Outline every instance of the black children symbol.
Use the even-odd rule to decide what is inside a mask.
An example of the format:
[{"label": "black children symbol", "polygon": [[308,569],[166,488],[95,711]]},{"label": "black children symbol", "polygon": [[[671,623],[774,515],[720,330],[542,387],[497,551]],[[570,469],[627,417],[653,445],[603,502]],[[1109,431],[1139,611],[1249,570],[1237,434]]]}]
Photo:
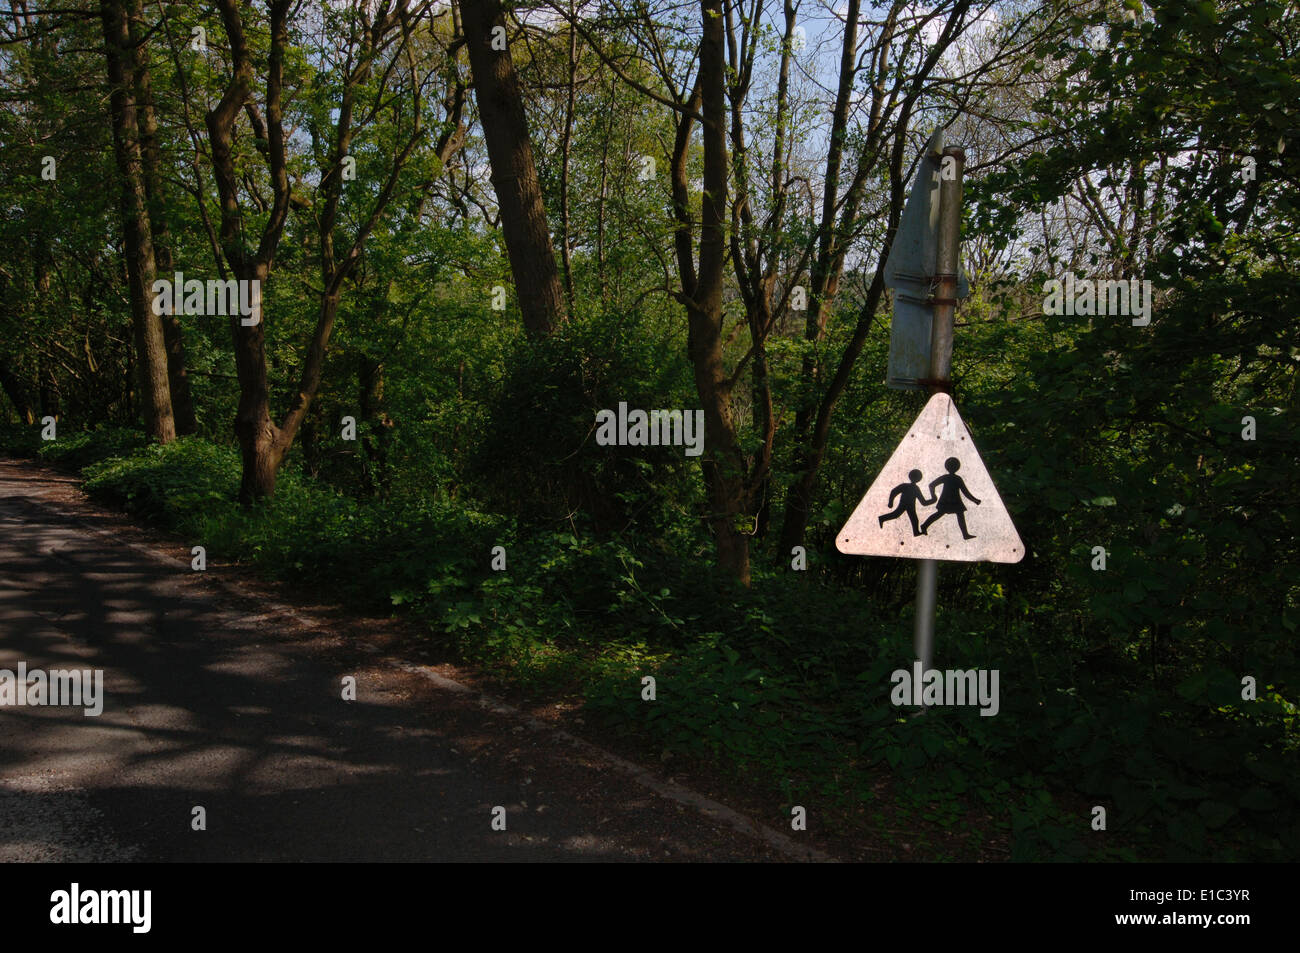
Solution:
[{"label": "black children symbol", "polygon": [[[888,505],[894,506],[895,499],[899,499],[898,506],[889,513],[879,516],[879,524],[906,514],[912,523],[913,536],[928,535],[928,529],[935,521],[948,514],[955,515],[964,540],[977,538],[968,531],[965,519],[966,507],[962,499],[963,495],[977,505],[981,503],[969,490],[957,472],[960,468],[960,461],[954,456],[945,461],[946,474],[935,479],[929,484],[930,498],[926,499],[918,484],[924,475],[916,468],[908,473],[910,482],[896,486],[891,492]],[[915,508],[918,503],[925,505],[936,505],[935,511],[919,526]],[[940,490],[936,496],[936,486]]]},{"label": "black children symbol", "polygon": [[914,536],[922,535],[922,531],[918,526],[916,508],[917,502],[927,506],[936,502],[932,493],[930,500],[925,499],[923,492],[918,485],[923,475],[919,469],[913,469],[908,474],[910,482],[898,485],[890,492],[889,505],[894,506],[895,499],[899,498],[898,506],[890,512],[879,517],[879,524],[883,527],[884,522],[897,518],[905,513],[909,517]]},{"label": "black children symbol", "polygon": [[929,526],[942,516],[948,514],[956,515],[963,538],[968,540],[976,537],[968,532],[965,520],[965,506],[961,498],[964,495],[977,505],[981,503],[968,489],[961,477],[957,476],[956,472],[960,467],[960,461],[955,457],[950,457],[945,462],[946,475],[936,478],[930,485],[932,497],[936,486],[942,487],[935,511],[921,526],[921,533],[925,534]]}]

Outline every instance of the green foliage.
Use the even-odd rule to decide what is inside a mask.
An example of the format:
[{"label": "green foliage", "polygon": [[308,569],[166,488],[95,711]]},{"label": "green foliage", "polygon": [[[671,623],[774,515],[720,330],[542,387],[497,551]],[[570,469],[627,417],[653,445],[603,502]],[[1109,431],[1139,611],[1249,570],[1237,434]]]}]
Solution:
[{"label": "green foliage", "polygon": [[109,458],[85,468],[87,491],[206,546],[209,559],[248,562],[268,575],[337,594],[358,607],[374,610],[407,603],[421,605],[461,585],[479,563],[486,569],[486,553],[505,525],[501,520],[430,502],[396,508],[379,503],[361,504],[313,481],[302,481],[290,472],[283,475],[273,502],[245,508],[236,503],[240,471],[238,453],[198,439],[183,439],[166,446],[151,446],[130,456]]},{"label": "green foliage", "polygon": [[83,470],[88,491],[121,506],[129,512],[181,531],[196,529],[206,521],[216,519],[215,510],[220,507],[232,508],[239,477],[239,456],[229,449],[218,447],[199,439],[185,438],[165,446],[151,445],[129,456],[111,456],[88,465]]},{"label": "green foliage", "polygon": [[41,447],[42,442],[40,434],[41,428],[39,424],[12,423],[0,421],[0,453],[20,457],[28,457],[35,456]]},{"label": "green foliage", "polygon": [[112,457],[128,454],[147,445],[149,439],[137,429],[102,427],[58,437],[55,441],[41,442],[38,456],[43,460],[62,467],[79,470],[93,463]]},{"label": "green foliage", "polygon": [[520,338],[506,360],[507,374],[487,398],[482,436],[468,464],[466,479],[494,509],[511,514],[524,521],[551,528],[576,519],[601,533],[638,533],[670,543],[689,541],[698,480],[681,447],[632,448],[597,446],[595,417],[602,408],[617,411],[620,401],[632,408],[688,408],[696,403],[684,365],[672,359],[661,327],[648,316],[602,315],[569,322],[551,337],[537,342]]}]

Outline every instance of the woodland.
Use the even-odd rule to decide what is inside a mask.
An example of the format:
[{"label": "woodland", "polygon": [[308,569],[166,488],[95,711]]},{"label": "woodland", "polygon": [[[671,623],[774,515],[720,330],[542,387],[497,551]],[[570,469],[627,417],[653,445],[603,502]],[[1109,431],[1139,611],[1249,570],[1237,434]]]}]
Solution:
[{"label": "woodland", "polygon": [[[1294,860],[1300,853],[1300,583],[1300,429],[1296,423],[1300,346],[1300,9],[1294,2],[1198,0],[552,0],[515,4],[468,0],[3,0],[0,4],[0,452],[76,470],[91,493],[230,563],[370,613],[414,618],[437,649],[519,696],[570,705],[590,733],[642,759],[748,792],[785,828],[796,804],[864,857],[946,860]],[[890,671],[911,666],[916,561],[840,554],[834,537],[924,405],[927,394],[885,385],[893,304],[884,269],[917,166],[934,134],[965,150],[960,258],[971,293],[957,305],[951,391],[1028,552],[1017,564],[944,562],[939,569],[936,666],[1001,672],[998,714],[951,707],[920,718],[890,702]],[[1044,303],[1070,279],[1151,282],[1150,322]],[[619,407],[676,410],[698,445],[619,445],[599,433]]]}]

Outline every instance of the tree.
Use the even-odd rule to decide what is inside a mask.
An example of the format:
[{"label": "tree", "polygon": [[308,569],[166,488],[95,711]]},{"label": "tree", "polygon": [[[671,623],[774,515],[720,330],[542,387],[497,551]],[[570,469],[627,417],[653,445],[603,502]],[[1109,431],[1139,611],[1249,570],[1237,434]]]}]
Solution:
[{"label": "tree", "polygon": [[507,41],[504,8],[495,0],[473,1],[461,4],[466,44],[472,70],[479,115],[491,165],[491,176],[498,200],[502,228],[525,329],[535,337],[549,335],[565,316],[565,297],[555,259],[520,88]]},{"label": "tree", "polygon": [[167,351],[161,320],[153,311],[152,290],[157,271],[149,206],[134,70],[135,55],[125,0],[100,0],[108,73],[115,154],[121,178],[123,229],[141,390],[146,426],[151,436],[160,443],[168,443],[176,437],[168,375]]},{"label": "tree", "polygon": [[[144,185],[148,206],[148,213],[158,274],[171,275],[173,268],[172,239],[167,217],[163,185],[162,162],[157,113],[154,98],[147,32],[143,32],[141,0],[129,0],[128,18],[132,28],[133,55],[131,64],[135,97],[137,103]],[[173,307],[160,315],[167,358],[169,390],[177,435],[193,435],[197,430],[197,421],[188,373],[182,327]]]},{"label": "tree", "polygon": [[[232,273],[240,280],[257,282],[263,302],[291,204],[320,210],[316,230],[321,283],[315,325],[309,335],[294,394],[279,425],[272,418],[266,354],[266,309],[255,324],[231,318],[240,391],[235,427],[243,461],[240,496],[247,503],[273,495],[276,475],[303,422],[317,392],[345,281],[360,260],[367,240],[393,200],[407,162],[427,137],[422,118],[425,85],[439,70],[420,67],[412,49],[416,29],[430,4],[377,8],[363,1],[327,14],[328,31],[339,40],[341,65],[338,108],[323,107],[335,117],[314,203],[294,194],[290,181],[284,119],[285,64],[290,51],[288,16],[291,0],[276,0],[269,5],[269,47],[262,107],[252,100],[254,74],[252,52],[236,0],[220,0],[219,4],[232,60],[231,78],[221,98],[206,117],[221,214],[220,245]],[[384,102],[383,91],[392,94],[392,107],[407,103],[409,128],[390,143],[393,151],[370,175],[378,184],[352,235],[340,244],[339,217],[344,171],[357,131],[357,97],[372,79],[376,63],[382,64],[378,102]],[[246,244],[245,202],[258,203],[258,195],[245,197],[235,149],[236,122],[245,114],[268,167],[272,195],[255,248]],[[459,146],[461,96],[453,96],[448,103],[453,115],[439,145],[441,163]],[[374,122],[381,111],[376,106],[365,113],[364,122]],[[394,87],[404,75],[405,90]]]},{"label": "tree", "polygon": [[[726,234],[728,179],[725,38],[723,0],[701,0],[701,35],[698,82],[690,103],[698,102],[702,112],[704,162],[698,264],[694,261],[689,231],[679,231],[678,258],[682,302],[688,314],[688,354],[693,368],[696,387],[704,409],[705,445],[702,466],[710,511],[707,518],[714,535],[719,567],[747,587],[750,581],[749,539],[743,523],[746,507],[744,462],[735,428],[731,402],[733,385],[723,364],[723,285],[728,246]],[[685,145],[689,140],[691,116],[683,115],[673,162],[674,189],[680,200],[685,194]],[[685,206],[679,201],[679,211],[685,219]]]}]

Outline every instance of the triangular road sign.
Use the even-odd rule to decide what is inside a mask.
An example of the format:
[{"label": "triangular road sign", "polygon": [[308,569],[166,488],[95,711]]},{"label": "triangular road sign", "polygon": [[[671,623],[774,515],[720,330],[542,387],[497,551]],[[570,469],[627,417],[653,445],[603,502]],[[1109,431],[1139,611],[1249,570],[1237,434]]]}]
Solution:
[{"label": "triangular road sign", "polygon": [[835,539],[841,553],[959,561],[1019,562],[1025,554],[1024,545],[950,396],[940,393],[932,397]]}]

